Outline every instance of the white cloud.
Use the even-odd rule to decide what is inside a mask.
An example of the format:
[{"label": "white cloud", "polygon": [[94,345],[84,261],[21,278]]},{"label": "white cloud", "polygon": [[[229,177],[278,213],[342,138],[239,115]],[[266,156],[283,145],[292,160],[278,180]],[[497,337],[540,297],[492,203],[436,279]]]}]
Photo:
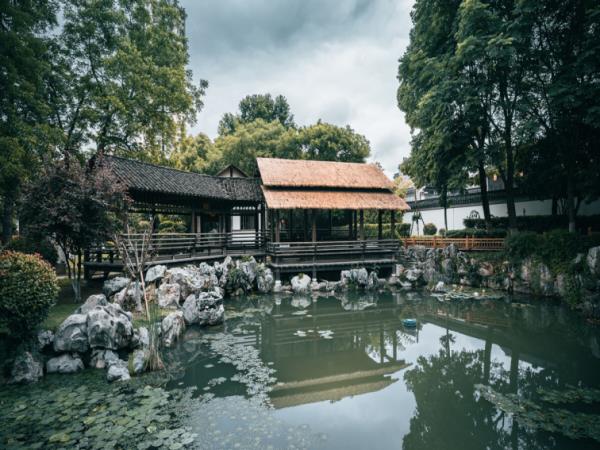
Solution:
[{"label": "white cloud", "polygon": [[412,0],[397,2],[390,0],[365,1],[361,0],[333,1],[297,1],[231,0],[217,2],[188,0],[182,2],[188,14],[187,27],[191,57],[190,64],[196,78],[210,81],[203,110],[191,132],[202,131],[215,138],[219,120],[224,113],[236,111],[238,103],[245,95],[259,93],[283,94],[287,99],[298,124],[307,125],[320,119],[339,125],[349,125],[371,141],[372,160],[380,161],[390,176],[404,156],[408,156],[410,133],[396,104],[398,58],[402,55],[408,42]]}]

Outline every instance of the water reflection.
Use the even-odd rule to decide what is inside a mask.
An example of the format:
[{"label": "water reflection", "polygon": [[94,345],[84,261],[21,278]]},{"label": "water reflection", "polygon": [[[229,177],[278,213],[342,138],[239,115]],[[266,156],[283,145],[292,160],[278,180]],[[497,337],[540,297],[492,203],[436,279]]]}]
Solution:
[{"label": "water reflection", "polygon": [[[312,430],[326,434],[325,448],[474,448],[572,448],[576,444],[559,433],[545,433],[521,426],[478,393],[474,386],[482,382],[499,392],[514,393],[531,400],[539,399],[538,389],[563,389],[568,385],[599,387],[597,375],[600,368],[597,330],[583,324],[575,314],[557,305],[519,301],[483,300],[443,303],[425,294],[400,292],[371,294],[357,293],[309,297],[280,296],[245,298],[229,305],[223,332],[232,338],[232,345],[256,349],[263,367],[274,369],[276,381],[266,391],[275,416],[297,426],[309,425]],[[234,376],[235,370],[206,346],[206,336],[198,337],[198,345],[191,346],[188,339],[179,347],[181,374],[173,385],[193,385],[222,397],[244,394],[244,390]],[[576,448],[595,448],[598,444],[587,440],[577,440]],[[407,328],[401,324],[404,318],[417,318],[417,328]],[[599,414],[598,404],[587,407],[585,412]],[[225,377],[227,382],[209,385],[214,377]]]}]

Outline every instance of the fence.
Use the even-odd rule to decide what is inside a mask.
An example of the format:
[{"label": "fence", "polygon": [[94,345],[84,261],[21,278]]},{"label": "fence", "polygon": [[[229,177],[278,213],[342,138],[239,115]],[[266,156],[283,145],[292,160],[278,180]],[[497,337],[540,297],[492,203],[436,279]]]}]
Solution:
[{"label": "fence", "polygon": [[438,236],[433,236],[429,237],[411,237],[403,238],[403,244],[405,247],[419,245],[431,248],[443,248],[453,243],[459,250],[466,251],[497,251],[502,249],[504,245],[504,238],[479,238],[475,237],[455,238],[449,238]]}]

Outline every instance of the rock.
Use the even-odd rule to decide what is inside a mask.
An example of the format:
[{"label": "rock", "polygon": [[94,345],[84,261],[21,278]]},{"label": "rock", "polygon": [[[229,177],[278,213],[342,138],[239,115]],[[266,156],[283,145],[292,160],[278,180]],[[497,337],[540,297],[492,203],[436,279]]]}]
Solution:
[{"label": "rock", "polygon": [[587,255],[586,260],[590,271],[593,275],[600,276],[600,246],[596,246],[589,249]]},{"label": "rock", "polygon": [[369,289],[373,290],[378,288],[380,283],[379,284],[379,279],[376,272],[374,271],[373,271],[369,273],[367,284],[367,289]]},{"label": "rock", "polygon": [[256,260],[252,257],[247,260],[241,260],[237,262],[237,267],[245,274],[247,279],[250,284],[252,284],[256,278],[257,274],[257,264]]},{"label": "rock", "polygon": [[312,282],[311,278],[305,274],[301,274],[294,276],[291,280],[291,285],[293,293],[308,293],[310,290],[311,280]]},{"label": "rock", "polygon": [[52,331],[48,330],[42,330],[44,331],[39,331],[37,335],[37,341],[39,348],[40,351],[44,350],[47,347],[53,344],[54,338],[54,334]]},{"label": "rock", "polygon": [[224,313],[223,298],[219,292],[211,291],[207,292],[202,292],[197,295],[193,294],[187,297],[182,307],[184,320],[187,324],[214,325],[222,323],[224,318]]},{"label": "rock", "polygon": [[125,310],[130,311],[134,310],[140,312],[143,310],[142,304],[143,298],[143,291],[140,283],[136,281],[137,282],[132,282],[129,286],[123,289],[114,295],[113,299],[114,303],[118,304],[121,308]]},{"label": "rock", "polygon": [[256,280],[257,284],[257,288],[260,293],[268,293],[272,291],[275,284],[275,280],[272,272],[270,268],[265,268],[263,264],[262,266],[257,272]]},{"label": "rock", "polygon": [[104,306],[108,304],[107,297],[103,294],[93,295],[89,296],[85,302],[74,312],[77,314],[86,314],[97,306]]},{"label": "rock", "polygon": [[555,288],[554,278],[548,267],[544,263],[539,263],[537,268],[539,276],[539,286],[541,294],[550,296],[555,294],[554,288]]},{"label": "rock", "polygon": [[443,249],[443,256],[446,258],[454,258],[458,255],[458,250],[455,244],[451,243]]},{"label": "rock", "polygon": [[164,275],[166,270],[167,270],[167,266],[163,265],[157,265],[150,267],[147,271],[145,277],[145,282],[147,283],[151,283],[163,278]]},{"label": "rock", "polygon": [[494,273],[494,268],[492,264],[488,262],[482,262],[478,269],[478,274],[482,277],[486,278],[492,276]]},{"label": "rock", "polygon": [[166,271],[163,279],[163,283],[175,283],[180,285],[181,291],[181,298],[186,298],[191,294],[200,292],[204,290],[209,290],[218,285],[218,280],[214,274],[212,275],[203,274],[196,268],[192,266],[189,266],[184,268],[171,268]]},{"label": "rock", "polygon": [[405,272],[405,276],[407,280],[414,283],[415,282],[419,281],[422,276],[423,272],[422,270],[418,269],[409,269]]},{"label": "rock", "polygon": [[130,346],[133,335],[133,327],[130,315],[126,314],[117,304],[109,304],[105,306],[98,306],[87,314],[87,330],[89,345],[92,348],[102,348],[116,350]]},{"label": "rock", "polygon": [[48,373],[59,373],[64,374],[75,373],[79,371],[84,369],[84,365],[82,359],[77,355],[72,355],[67,353],[53,358],[49,359],[46,364],[46,369]]},{"label": "rock", "polygon": [[157,299],[158,305],[162,308],[172,308],[176,309],[179,307],[179,303],[181,296],[181,288],[179,284],[175,283],[162,283],[159,287],[157,293]]},{"label": "rock", "polygon": [[128,367],[126,362],[120,359],[112,363],[109,367],[107,374],[107,379],[109,382],[118,381],[127,381],[131,378]]},{"label": "rock", "polygon": [[128,286],[130,282],[129,278],[125,277],[116,277],[105,281],[102,290],[103,294],[108,298],[109,298],[116,293],[122,290]]},{"label": "rock", "polygon": [[117,354],[111,350],[97,349],[93,349],[90,360],[90,367],[97,369],[103,369],[108,367],[119,359]]},{"label": "rock", "polygon": [[132,353],[130,357],[131,361],[130,366],[132,370],[133,374],[139,374],[145,371],[146,362],[148,359],[148,350],[138,349]]},{"label": "rock", "polygon": [[445,284],[443,281],[439,281],[435,286],[432,291],[434,292],[441,293],[446,292]]},{"label": "rock", "polygon": [[[446,258],[442,260],[441,265],[441,270],[444,275],[450,280],[451,279],[456,275],[456,271],[455,266],[453,259],[447,258]],[[450,244],[453,245],[455,244]]]},{"label": "rock", "polygon": [[[184,313],[181,311],[177,311],[171,313],[164,318],[161,323],[161,331],[162,341],[165,347],[171,347],[178,339],[183,333],[185,329]],[[192,294],[190,297],[194,296]]]},{"label": "rock", "polygon": [[149,347],[150,343],[150,339],[149,330],[145,327],[140,327],[134,330],[134,335],[132,339],[132,346],[135,348],[140,348],[144,349]]},{"label": "rock", "polygon": [[72,352],[85,353],[89,348],[89,343],[87,333],[87,314],[72,314],[60,325],[55,334],[53,345],[54,351],[58,353],[67,352]]},{"label": "rock", "polygon": [[14,361],[10,376],[9,383],[32,383],[36,382],[43,377],[43,368],[42,363],[35,359],[31,352],[25,351],[19,354],[18,354]]}]

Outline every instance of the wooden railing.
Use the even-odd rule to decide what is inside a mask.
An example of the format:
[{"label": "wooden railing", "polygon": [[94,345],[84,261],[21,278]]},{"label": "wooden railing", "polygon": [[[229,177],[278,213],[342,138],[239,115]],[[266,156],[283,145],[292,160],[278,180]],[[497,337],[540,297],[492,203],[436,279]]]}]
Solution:
[{"label": "wooden railing", "polygon": [[[150,241],[149,252],[153,261],[193,258],[197,256],[225,255],[229,252],[236,252],[243,253],[249,250],[258,250],[263,248],[267,239],[264,233],[251,231],[238,231],[240,232],[222,233],[162,233],[153,235]],[[115,263],[120,259],[118,250],[112,241],[102,246],[85,250],[85,263]],[[122,237],[125,243],[132,248],[141,248],[143,234],[130,234]]]},{"label": "wooden railing", "polygon": [[379,261],[395,259],[400,247],[400,241],[390,239],[388,240],[363,240],[341,241],[295,242],[269,242],[266,247],[267,253],[271,258],[274,265],[298,265],[302,264],[314,266],[339,262],[350,262],[358,264],[365,263],[375,263]]},{"label": "wooden railing", "polygon": [[433,236],[429,237],[409,237],[402,239],[404,247],[419,245],[431,248],[443,248],[453,243],[459,250],[468,251],[494,251],[501,250],[504,245],[504,238],[479,238],[475,237],[455,238],[449,238],[438,236]]}]

